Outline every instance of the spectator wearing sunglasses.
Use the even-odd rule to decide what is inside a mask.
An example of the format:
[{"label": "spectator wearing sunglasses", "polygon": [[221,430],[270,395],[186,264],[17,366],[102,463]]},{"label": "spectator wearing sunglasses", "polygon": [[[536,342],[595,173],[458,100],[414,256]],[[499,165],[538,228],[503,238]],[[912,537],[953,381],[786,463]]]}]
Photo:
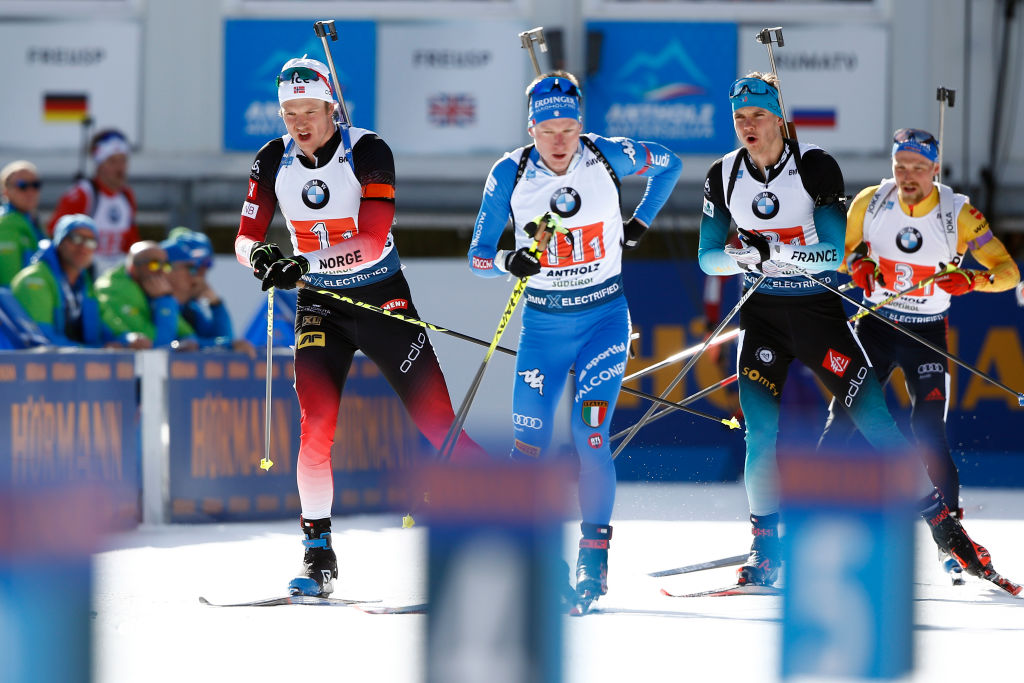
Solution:
[{"label": "spectator wearing sunglasses", "polygon": [[50,223],[50,231],[61,216],[72,213],[91,215],[96,223],[99,237],[99,245],[96,252],[97,271],[102,271],[109,267],[119,264],[131,245],[139,239],[136,224],[136,203],[134,194],[127,183],[127,172],[131,148],[126,138],[120,131],[109,129],[98,132],[92,139],[90,148],[95,170],[93,177],[78,181],[60,198]]},{"label": "spectator wearing sunglasses", "polygon": [[53,239],[47,242],[47,246],[34,254],[29,265],[16,275],[11,284],[12,292],[49,341],[55,346],[78,347],[116,346],[115,335],[102,321],[90,268],[97,244],[97,230],[91,218],[80,213],[63,216],[56,224]]},{"label": "spectator wearing sunglasses", "polygon": [[39,225],[37,213],[40,195],[41,182],[35,165],[25,160],[18,160],[8,164],[0,170],[0,187],[2,191],[2,201],[0,205],[0,286],[9,286],[15,275],[29,264],[29,260],[39,247],[39,243],[45,236]]},{"label": "spectator wearing sunglasses", "polygon": [[[939,172],[939,142],[928,131],[906,128],[895,131],[892,149],[892,178],[858,192],[847,215],[844,262],[855,284],[863,290],[863,302],[873,307],[904,291],[909,295],[891,300],[878,310],[881,314],[943,349],[947,349],[948,318],[952,297],[978,292],[1000,292],[1013,288],[1020,280],[1018,268],[1000,240],[996,238],[982,212],[969,203],[969,198],[934,180]],[[902,368],[912,407],[910,424],[931,478],[950,505],[952,515],[961,516],[959,476],[946,439],[946,417],[949,401],[950,377],[947,359],[870,315],[857,320],[856,330],[882,384],[889,381],[895,368]],[[857,428],[833,400],[821,443],[841,448]],[[964,267],[967,252],[982,268]],[[960,565],[948,562],[946,567],[956,572]]]},{"label": "spectator wearing sunglasses", "polygon": [[[607,138],[582,131],[580,88],[574,75],[559,71],[539,76],[527,87],[527,130],[535,143],[509,152],[494,164],[487,178],[467,260],[472,274],[486,278],[528,278],[513,388],[513,459],[528,461],[550,458],[556,409],[567,385],[574,394],[570,428],[580,463],[579,492],[582,519],[575,590],[566,591],[570,610],[581,613],[608,590],[608,561],[616,478],[609,440],[609,430],[627,358],[630,324],[621,271],[622,252],[635,248],[670,195],[683,166],[676,154],[658,143],[621,138]],[[619,191],[620,178],[636,174],[646,179],[646,192],[628,220],[622,220]],[[530,251],[539,221],[548,212],[562,226],[539,256]],[[514,247],[499,250],[497,245],[511,216]],[[572,367],[578,372],[576,383],[566,383]]]},{"label": "spectator wearing sunglasses", "polygon": [[195,332],[200,348],[227,348],[246,353],[255,359],[255,348],[248,340],[235,338],[229,313],[222,299],[213,289],[205,276],[213,263],[213,250],[211,242],[205,234],[180,226],[170,231],[168,238],[160,243],[167,254],[171,269],[169,278],[174,296],[180,307],[182,315]]},{"label": "spectator wearing sunglasses", "polygon": [[166,251],[156,241],[140,241],[132,245],[123,263],[110,269],[98,278],[96,286],[102,318],[123,343],[135,349],[172,348],[183,350],[196,350],[198,346],[193,330],[180,314],[180,307],[174,296],[169,277],[171,270]]},{"label": "spectator wearing sunglasses", "polygon": [[[743,274],[745,288],[758,287],[739,311],[741,334],[738,351],[740,405],[746,421],[745,482],[754,537],[748,559],[738,570],[739,585],[772,585],[777,580],[781,562],[778,473],[776,451],[781,398],[790,365],[795,358],[812,370],[834,396],[841,397],[845,412],[874,448],[903,453],[911,447],[891,416],[867,355],[847,322],[841,300],[805,274],[836,287],[846,234],[846,222],[843,178],[837,162],[821,148],[784,138],[779,93],[774,75],[754,72],[734,82],[729,91],[735,130],[743,146],[714,163],[706,176],[698,252],[699,263],[706,273],[718,275]],[[919,510],[940,549],[955,554],[968,572],[983,577],[993,573],[989,552],[971,540],[950,510],[942,492],[931,484],[922,465],[918,474]],[[742,247],[727,245],[731,222],[737,223]]]}]

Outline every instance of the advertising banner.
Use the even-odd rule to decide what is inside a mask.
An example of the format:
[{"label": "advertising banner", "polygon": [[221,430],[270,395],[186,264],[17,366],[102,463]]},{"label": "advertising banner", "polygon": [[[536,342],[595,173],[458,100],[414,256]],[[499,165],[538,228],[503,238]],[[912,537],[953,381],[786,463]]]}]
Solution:
[{"label": "advertising banner", "polygon": [[533,76],[528,58],[518,46],[516,35],[526,27],[517,22],[468,22],[453,21],[410,24],[388,24],[380,26],[378,51],[380,114],[378,118],[380,132],[396,152],[457,154],[483,151],[499,153],[523,144],[526,139],[526,107],[524,91]]},{"label": "advertising banner", "polygon": [[723,154],[736,147],[727,92],[736,72],[736,25],[732,23],[710,23],[588,22],[588,64],[593,66],[584,83],[585,129],[606,136],[621,136],[658,142],[681,154]]},{"label": "advertising banner", "polygon": [[[888,30],[885,26],[829,24],[823,25],[785,27],[783,48],[772,46],[787,113],[797,126],[799,140],[818,145],[830,151],[869,154],[889,151],[891,130],[887,130],[888,98]],[[771,71],[766,48],[752,39],[762,26],[744,25],[741,29],[738,75],[752,71]]]},{"label": "advertising banner", "polygon": [[7,483],[18,489],[85,484],[100,486],[106,491],[95,517],[105,522],[138,520],[141,473],[138,407],[134,353],[87,352],[68,354],[8,351],[0,353],[0,482]]},{"label": "advertising banner", "polygon": [[89,117],[97,129],[118,128],[135,144],[139,139],[140,77],[140,29],[136,23],[111,21],[81,22],[19,22],[0,25],[0,60],[11,79],[8,92],[0,101],[0,147],[11,149],[76,150],[82,145],[82,121]]},{"label": "advertising banner", "polygon": [[[242,354],[175,353],[171,358],[168,376],[168,419],[170,438],[170,522],[195,522],[297,517],[300,511],[295,469],[299,447],[300,415],[295,389],[292,359],[288,355],[274,357],[272,373],[271,468],[263,471],[259,464],[265,453],[265,360],[252,360]],[[392,483],[392,475],[416,462],[426,444],[395,394],[372,362],[358,355],[350,370],[341,404],[332,457],[335,515],[403,508],[408,502],[399,485]]]},{"label": "advertising banner", "polygon": [[[284,125],[279,116],[276,79],[283,65],[290,59],[305,55],[327,64],[321,40],[314,34],[312,20],[264,20],[230,19],[225,21],[224,121],[223,146],[226,151],[256,151],[271,139],[285,133]],[[372,129],[375,125],[376,27],[372,21],[345,21],[334,23],[340,40],[334,42],[328,41],[347,108],[355,126]]]}]

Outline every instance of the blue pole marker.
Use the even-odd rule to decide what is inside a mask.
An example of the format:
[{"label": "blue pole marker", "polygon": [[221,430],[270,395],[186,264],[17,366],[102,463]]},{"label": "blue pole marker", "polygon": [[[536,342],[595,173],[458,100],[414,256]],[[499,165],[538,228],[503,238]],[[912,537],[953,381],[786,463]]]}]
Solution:
[{"label": "blue pole marker", "polygon": [[915,514],[912,505],[916,468],[921,466],[915,453],[805,452],[779,456],[782,502],[784,578],[782,648],[782,677],[848,677],[858,679],[885,679],[903,676],[912,670],[913,660],[913,559]]},{"label": "blue pole marker", "polygon": [[100,545],[100,536],[109,520],[104,517],[105,504],[110,495],[101,484],[76,483],[15,485],[0,480],[0,515],[6,531],[0,535],[0,635],[4,643],[0,650],[0,677],[7,683],[86,683],[92,679],[92,620],[91,616],[92,554]]},{"label": "blue pole marker", "polygon": [[429,561],[426,679],[429,683],[476,683],[480,681],[535,681],[539,683],[557,683],[562,680],[562,619],[558,586],[567,580],[564,563],[560,563],[567,478],[562,470],[541,464],[508,462],[473,465],[438,465],[427,470],[417,483],[430,491],[430,503],[424,512],[428,522]]}]

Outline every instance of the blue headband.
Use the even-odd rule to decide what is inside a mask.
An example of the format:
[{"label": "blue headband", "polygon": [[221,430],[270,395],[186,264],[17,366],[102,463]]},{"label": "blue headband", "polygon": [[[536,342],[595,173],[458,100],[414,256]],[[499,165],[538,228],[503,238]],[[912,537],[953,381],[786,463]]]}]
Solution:
[{"label": "blue headband", "polygon": [[543,121],[556,118],[574,120],[580,122],[581,118],[579,107],[579,95],[578,88],[569,80],[563,77],[547,77],[538,82],[531,91],[529,100],[528,121],[528,127],[531,128]]},{"label": "blue headband", "polygon": [[895,131],[892,152],[893,156],[900,151],[907,151],[919,154],[934,163],[938,161],[939,148],[937,140],[928,132],[920,129],[905,128]]},{"label": "blue headband", "polygon": [[744,107],[758,107],[764,109],[781,118],[783,117],[779,103],[779,97],[777,89],[763,80],[755,78],[742,78],[735,81],[731,86],[729,92],[731,105],[733,112]]}]

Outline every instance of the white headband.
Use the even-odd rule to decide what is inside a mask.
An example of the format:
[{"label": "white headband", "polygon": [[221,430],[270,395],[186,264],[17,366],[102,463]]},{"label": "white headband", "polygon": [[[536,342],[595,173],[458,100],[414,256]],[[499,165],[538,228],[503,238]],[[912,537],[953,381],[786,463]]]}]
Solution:
[{"label": "white headband", "polygon": [[114,136],[106,139],[98,143],[92,153],[93,158],[96,164],[100,164],[113,155],[120,154],[129,155],[131,150],[127,142],[122,138]]}]

